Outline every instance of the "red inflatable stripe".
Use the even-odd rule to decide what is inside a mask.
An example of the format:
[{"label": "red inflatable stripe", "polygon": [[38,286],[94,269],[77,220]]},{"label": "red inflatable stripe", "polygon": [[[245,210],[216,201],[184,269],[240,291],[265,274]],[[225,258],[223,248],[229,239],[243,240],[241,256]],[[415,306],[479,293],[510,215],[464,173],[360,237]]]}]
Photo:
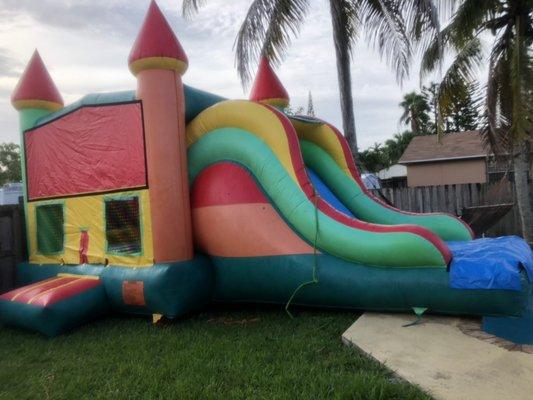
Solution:
[{"label": "red inflatable stripe", "polygon": [[76,278],[72,281],[61,285],[30,300],[30,304],[43,307],[49,306],[56,303],[82,293],[90,289],[98,286],[102,284],[101,280],[90,278]]},{"label": "red inflatable stripe", "polygon": [[92,278],[68,276],[60,276],[45,280],[13,290],[0,296],[0,300],[12,301],[22,303],[35,305],[43,307],[59,302],[75,295],[102,284],[100,280]]},{"label": "red inflatable stripe", "polygon": [[0,299],[10,301],[14,301],[22,303],[26,303],[32,298],[40,293],[47,290],[52,289],[58,286],[72,281],[77,278],[69,277],[55,277],[48,279],[31,284],[11,291],[0,296]]}]

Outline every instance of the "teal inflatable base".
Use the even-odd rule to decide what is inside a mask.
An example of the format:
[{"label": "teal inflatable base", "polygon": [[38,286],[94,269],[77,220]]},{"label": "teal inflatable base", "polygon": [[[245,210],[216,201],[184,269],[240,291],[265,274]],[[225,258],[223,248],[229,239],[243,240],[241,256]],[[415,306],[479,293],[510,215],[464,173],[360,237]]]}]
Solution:
[{"label": "teal inflatable base", "polygon": [[529,303],[526,312],[520,317],[484,317],[482,326],[484,331],[488,333],[510,341],[517,344],[533,345],[533,289],[529,296]]},{"label": "teal inflatable base", "polygon": [[[192,261],[164,264],[143,268],[90,265],[75,266],[19,264],[17,277],[19,285],[25,285],[64,273],[99,276],[103,284],[105,304],[86,299],[84,304],[68,302],[49,312],[48,316],[26,304],[18,304],[9,309],[0,309],[0,317],[4,322],[36,330],[49,335],[54,335],[86,320],[88,316],[100,314],[105,309],[138,314],[161,314],[169,318],[175,318],[199,309],[212,301],[238,303],[271,303],[285,305],[294,293],[292,305],[388,312],[411,312],[414,307],[426,308],[429,313],[457,315],[475,315],[497,317],[520,317],[527,308],[530,286],[524,273],[521,280],[522,290],[474,290],[452,289],[449,284],[449,275],[445,268],[395,268],[373,267],[352,263],[324,254],[277,256],[246,258],[207,257],[199,253]],[[97,308],[97,312],[76,312],[91,304]],[[50,327],[44,327],[51,314],[59,321]],[[134,285],[135,296],[128,294],[128,285]],[[314,271],[318,279],[317,283],[311,283]]]},{"label": "teal inflatable base", "polygon": [[[150,267],[128,267],[93,265],[63,265],[52,264],[40,265],[28,263],[20,263],[17,268],[17,284],[21,286],[55,276],[60,273],[98,276],[103,282],[110,308],[117,311],[138,314],[161,314],[168,318],[175,318],[203,307],[210,302],[214,283],[212,266],[208,258],[202,255],[196,255],[194,260],[164,264],[156,264]],[[138,304],[132,304],[125,292],[125,283],[133,283],[140,287],[142,292]]]},{"label": "teal inflatable base", "polygon": [[[297,292],[292,301],[294,305],[341,308],[365,311],[398,312],[411,312],[414,307],[425,307],[430,313],[454,315],[503,316],[521,316],[527,306],[529,285],[526,275],[522,276],[522,290],[472,290],[454,289],[449,286],[449,275],[445,268],[394,268],[372,267],[352,263],[324,254],[317,254],[316,259],[318,283],[312,283],[304,286]],[[313,255],[282,256],[249,258],[212,258],[216,276],[215,281],[214,300],[221,302],[253,302],[285,304],[301,284],[312,280],[315,259]]]}]

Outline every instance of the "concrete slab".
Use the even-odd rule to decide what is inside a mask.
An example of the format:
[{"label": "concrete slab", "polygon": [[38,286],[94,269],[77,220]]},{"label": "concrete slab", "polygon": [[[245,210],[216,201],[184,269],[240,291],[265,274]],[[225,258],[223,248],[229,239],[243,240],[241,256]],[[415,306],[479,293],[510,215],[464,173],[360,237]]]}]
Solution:
[{"label": "concrete slab", "polygon": [[341,337],[346,344],[355,346],[396,372],[399,376],[416,385],[437,399],[463,400],[482,399],[533,400],[533,354],[529,354],[533,349],[529,346],[518,346],[485,333],[481,329],[480,320],[435,316],[424,316],[421,324],[408,327],[402,327],[415,319],[414,315],[365,313]]}]

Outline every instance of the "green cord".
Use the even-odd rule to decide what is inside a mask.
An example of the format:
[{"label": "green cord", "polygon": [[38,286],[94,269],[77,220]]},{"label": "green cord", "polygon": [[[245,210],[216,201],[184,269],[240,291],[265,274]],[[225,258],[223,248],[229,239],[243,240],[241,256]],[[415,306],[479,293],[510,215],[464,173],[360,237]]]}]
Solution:
[{"label": "green cord", "polygon": [[290,305],[292,301],[298,292],[304,287],[311,284],[315,284],[319,282],[317,274],[318,268],[317,245],[319,229],[318,210],[318,202],[319,198],[313,186],[313,194],[315,210],[315,234],[313,246],[313,261],[312,280],[305,282],[301,283],[294,291],[287,302],[285,308],[286,313],[288,314],[290,318],[295,318],[289,310]]}]

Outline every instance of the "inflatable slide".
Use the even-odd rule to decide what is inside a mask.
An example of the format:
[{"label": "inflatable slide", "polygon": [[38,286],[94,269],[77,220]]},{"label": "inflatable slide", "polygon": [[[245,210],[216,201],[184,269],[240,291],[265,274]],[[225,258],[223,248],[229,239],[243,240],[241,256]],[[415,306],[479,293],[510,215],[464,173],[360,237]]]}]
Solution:
[{"label": "inflatable slide", "polygon": [[527,312],[533,275],[533,256],[528,244],[518,237],[475,239],[469,226],[453,215],[407,213],[385,204],[364,187],[343,135],[333,125],[315,118],[285,114],[290,98],[266,59],[261,60],[249,100],[231,100],[182,84],[182,77],[188,66],[187,56],[157,5],[153,1],[127,61],[137,81],[137,90],[89,95],[66,107],[39,55],[35,52],[11,99],[20,114],[29,260],[17,266],[19,288],[0,296],[0,320],[7,324],[29,328],[53,336],[107,312],[116,311],[176,318],[214,302],[257,303],[404,312],[418,311],[517,318]]}]

